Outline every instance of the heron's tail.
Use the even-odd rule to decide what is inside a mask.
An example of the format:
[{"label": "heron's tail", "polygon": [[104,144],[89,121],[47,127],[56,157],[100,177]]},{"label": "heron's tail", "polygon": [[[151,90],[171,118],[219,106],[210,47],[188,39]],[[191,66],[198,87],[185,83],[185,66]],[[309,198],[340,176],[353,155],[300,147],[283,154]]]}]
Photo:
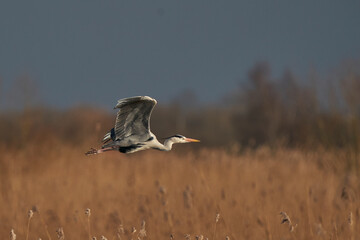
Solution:
[{"label": "heron's tail", "polygon": [[115,131],[113,127],[110,131],[111,132],[106,133],[103,138],[102,141],[104,144],[110,141],[111,140],[113,140],[114,142],[115,138]]}]

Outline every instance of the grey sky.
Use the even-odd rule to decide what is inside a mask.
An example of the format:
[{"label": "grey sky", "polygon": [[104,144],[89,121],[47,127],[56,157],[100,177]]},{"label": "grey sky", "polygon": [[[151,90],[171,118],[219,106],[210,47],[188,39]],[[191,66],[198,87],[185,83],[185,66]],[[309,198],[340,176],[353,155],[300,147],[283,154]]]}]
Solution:
[{"label": "grey sky", "polygon": [[[185,89],[192,89],[201,102],[216,101],[238,86],[241,79],[245,79],[247,72],[255,62],[264,60],[270,63],[275,75],[280,75],[285,68],[290,68],[297,74],[306,74],[312,67],[321,72],[327,72],[344,60],[351,58],[360,59],[360,1],[254,1],[199,1],[193,0],[163,1],[38,1],[3,1],[0,5],[0,74],[2,81],[2,93],[6,95],[15,79],[21,75],[28,74],[36,83],[40,97],[47,105],[65,107],[81,103],[86,103],[104,106],[112,106],[118,98],[140,95],[149,95],[161,101],[167,101]],[[1,101],[7,100],[2,96]]]}]

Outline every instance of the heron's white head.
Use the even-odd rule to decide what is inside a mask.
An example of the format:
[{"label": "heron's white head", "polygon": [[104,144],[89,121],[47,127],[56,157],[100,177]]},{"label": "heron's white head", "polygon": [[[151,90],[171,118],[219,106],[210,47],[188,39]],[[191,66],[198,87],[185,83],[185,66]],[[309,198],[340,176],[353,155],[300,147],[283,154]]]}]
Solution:
[{"label": "heron's white head", "polygon": [[196,142],[200,142],[200,140],[189,138],[187,138],[187,137],[177,134],[173,136],[168,138],[168,140],[170,140],[174,143],[185,143]]},{"label": "heron's white head", "polygon": [[200,142],[199,140],[185,137],[186,136],[178,135],[179,134],[172,136],[168,138],[167,137],[164,143],[164,147],[160,150],[170,151],[172,147],[173,144],[178,143],[183,143],[196,142]]}]

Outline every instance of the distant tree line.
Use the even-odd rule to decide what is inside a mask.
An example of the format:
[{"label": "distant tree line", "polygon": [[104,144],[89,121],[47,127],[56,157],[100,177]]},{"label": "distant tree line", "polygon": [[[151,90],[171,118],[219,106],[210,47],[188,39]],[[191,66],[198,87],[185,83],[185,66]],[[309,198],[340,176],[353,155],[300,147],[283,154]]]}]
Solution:
[{"label": "distant tree line", "polygon": [[[249,71],[248,79],[216,105],[196,105],[191,102],[196,100],[196,96],[190,92],[184,92],[184,97],[180,96],[171,103],[166,105],[159,103],[153,114],[151,123],[153,132],[160,137],[165,137],[178,133],[201,139],[203,146],[216,147],[236,146],[240,148],[254,148],[265,145],[272,147],[283,147],[313,149],[319,148],[334,149],[351,149],[358,153],[360,145],[360,75],[358,69],[350,64],[346,64],[325,81],[313,74],[308,79],[300,81],[289,71],[285,72],[279,79],[272,78],[270,68],[267,63],[258,63]],[[0,142],[2,146],[21,148],[33,143],[40,145],[45,144],[76,144],[89,143],[99,144],[99,140],[106,131],[113,126],[115,113],[111,113],[104,110],[85,107],[78,107],[66,110],[55,110],[44,107],[30,106],[21,111],[8,111],[0,113],[0,129],[1,135]]]}]

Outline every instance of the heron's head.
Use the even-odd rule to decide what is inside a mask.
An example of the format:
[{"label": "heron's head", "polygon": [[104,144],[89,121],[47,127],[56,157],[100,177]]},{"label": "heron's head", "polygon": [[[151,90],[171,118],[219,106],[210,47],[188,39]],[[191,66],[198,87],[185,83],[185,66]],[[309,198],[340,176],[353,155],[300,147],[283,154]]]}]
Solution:
[{"label": "heron's head", "polygon": [[185,143],[196,142],[200,142],[200,140],[189,138],[186,137],[178,134],[177,134],[173,136],[168,138],[170,140],[174,143]]}]

